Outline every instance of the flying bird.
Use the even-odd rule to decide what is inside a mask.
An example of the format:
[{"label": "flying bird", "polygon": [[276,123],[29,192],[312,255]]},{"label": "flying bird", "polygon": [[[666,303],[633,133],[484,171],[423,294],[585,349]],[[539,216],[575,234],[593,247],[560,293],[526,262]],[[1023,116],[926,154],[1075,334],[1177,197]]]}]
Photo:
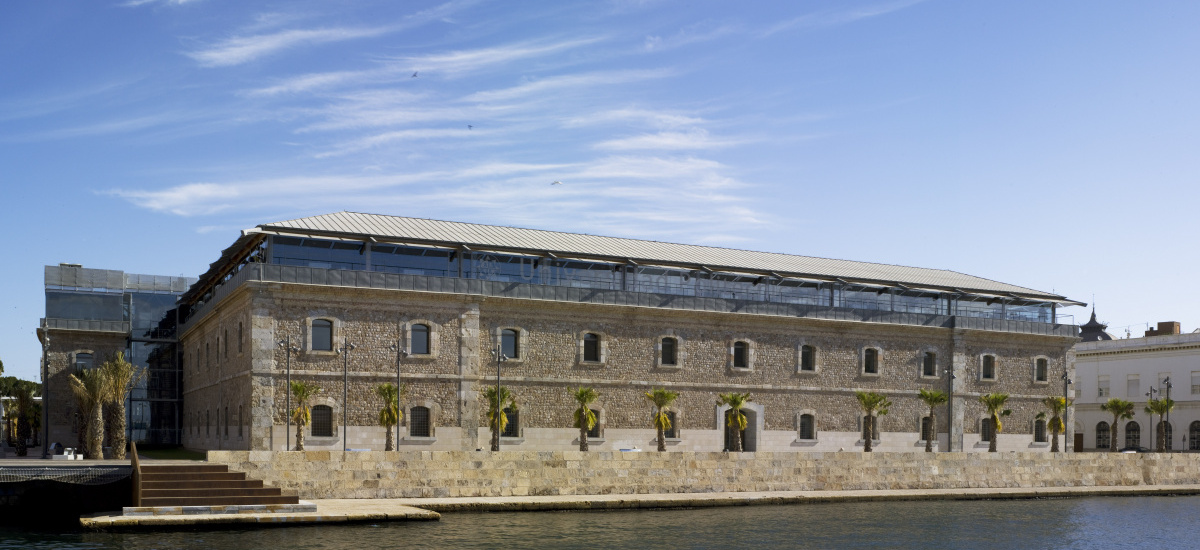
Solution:
[{"label": "flying bird", "polygon": [[473,129],[473,126],[471,125],[467,125],[467,126],[469,130]]},{"label": "flying bird", "polygon": [[418,76],[418,72],[414,72],[411,77],[414,78],[416,78]]},{"label": "flying bird", "polygon": [[562,182],[557,180],[551,182],[551,185],[562,185]]}]

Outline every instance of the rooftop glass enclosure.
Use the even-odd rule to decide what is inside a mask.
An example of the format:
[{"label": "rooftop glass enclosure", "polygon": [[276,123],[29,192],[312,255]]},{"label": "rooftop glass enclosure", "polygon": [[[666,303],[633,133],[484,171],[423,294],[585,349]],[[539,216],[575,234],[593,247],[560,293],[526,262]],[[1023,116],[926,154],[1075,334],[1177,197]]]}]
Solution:
[{"label": "rooftop glass enclosure", "polygon": [[[181,370],[176,348],[178,313],[176,302],[179,295],[196,281],[192,278],[130,274],[115,270],[88,269],[75,265],[46,266],[46,316],[42,325],[48,328],[125,333],[127,343],[125,358],[145,373],[139,384],[132,389],[126,403],[127,427],[130,440],[141,443],[180,444],[179,404],[181,397]],[[93,364],[97,366],[110,358],[96,357]]]},{"label": "rooftop glass enclosure", "polygon": [[[768,275],[598,261],[578,258],[560,258],[549,255],[527,255],[446,248],[273,235],[243,257],[238,267],[255,262],[301,267],[471,279],[528,284],[781,303],[863,310],[959,316],[1055,324],[1055,311],[1052,303],[1007,296],[986,295],[789,278],[772,274]],[[211,298],[211,291],[199,300],[196,306]],[[237,272],[236,268],[224,276],[226,281]]]}]

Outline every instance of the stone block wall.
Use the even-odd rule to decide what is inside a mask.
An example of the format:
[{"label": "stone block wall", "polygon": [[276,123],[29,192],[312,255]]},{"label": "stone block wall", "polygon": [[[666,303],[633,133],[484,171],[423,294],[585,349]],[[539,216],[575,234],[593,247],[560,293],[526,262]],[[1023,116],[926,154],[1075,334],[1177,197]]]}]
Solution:
[{"label": "stone block wall", "polygon": [[926,453],[799,453],[641,452],[515,451],[329,452],[209,451],[208,460],[242,472],[271,486],[298,491],[301,498],[368,498],[574,495],[772,491],[991,488],[1200,484],[1200,454],[1168,454]]}]

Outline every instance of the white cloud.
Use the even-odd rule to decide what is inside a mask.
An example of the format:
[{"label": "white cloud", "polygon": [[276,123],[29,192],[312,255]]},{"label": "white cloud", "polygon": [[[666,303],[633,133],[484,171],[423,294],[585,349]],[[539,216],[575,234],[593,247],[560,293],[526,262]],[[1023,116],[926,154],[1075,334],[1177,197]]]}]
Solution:
[{"label": "white cloud", "polygon": [[779,23],[761,32],[764,37],[783,31],[799,27],[821,27],[832,26],[850,23],[860,20],[887,14],[907,8],[925,1],[926,0],[902,0],[894,2],[879,4],[844,10],[831,10],[810,14]]},{"label": "white cloud", "polygon": [[533,80],[517,86],[496,90],[477,92],[466,97],[464,101],[488,102],[514,100],[529,95],[546,93],[551,91],[578,88],[588,88],[604,85],[612,85],[667,77],[676,73],[672,70],[664,69],[648,70],[605,71],[570,75],[555,76],[542,79]]},{"label": "white cloud", "polygon": [[198,1],[199,0],[130,0],[120,5],[126,7],[134,7],[149,4],[181,5]]},{"label": "white cloud", "polygon": [[494,47],[398,58],[414,70],[432,73],[460,73],[487,68],[493,68],[517,60],[548,55],[579,47],[593,44],[602,40],[599,36],[544,44],[529,42]]},{"label": "white cloud", "polygon": [[672,49],[696,43],[704,42],[734,33],[738,30],[729,24],[713,28],[707,22],[682,29],[674,34],[665,37],[656,35],[647,36],[643,45],[643,49],[648,52],[654,52]]},{"label": "white cloud", "polygon": [[207,48],[187,53],[187,55],[206,67],[232,66],[244,63],[290,48],[307,44],[318,44],[379,36],[392,30],[382,27],[374,28],[349,28],[297,29],[250,36],[234,36]]},{"label": "white cloud", "polygon": [[421,128],[388,132],[364,137],[340,144],[332,150],[317,154],[315,158],[325,158],[339,156],[364,150],[399,141],[414,140],[418,139],[425,140],[447,138],[466,138],[487,135],[486,131],[480,130],[476,131],[465,128],[455,129]]},{"label": "white cloud", "polygon": [[694,129],[685,132],[673,131],[662,132],[604,141],[594,145],[595,148],[603,150],[684,150],[717,148],[738,145],[738,141],[712,139],[704,129]]},{"label": "white cloud", "polygon": [[564,126],[571,127],[609,124],[618,121],[633,121],[651,125],[662,128],[671,128],[699,124],[705,122],[704,119],[682,114],[675,114],[665,110],[655,110],[631,108],[622,108],[603,111],[582,116],[573,117],[564,121]]}]

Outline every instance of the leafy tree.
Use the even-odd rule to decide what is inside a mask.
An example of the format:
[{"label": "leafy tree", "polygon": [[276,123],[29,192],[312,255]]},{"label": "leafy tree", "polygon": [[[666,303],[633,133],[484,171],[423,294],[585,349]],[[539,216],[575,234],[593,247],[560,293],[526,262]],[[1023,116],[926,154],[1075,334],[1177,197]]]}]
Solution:
[{"label": "leafy tree", "polygon": [[16,420],[17,428],[16,451],[17,456],[28,456],[27,442],[31,436],[31,431],[32,425],[31,418],[34,408],[33,394],[31,390],[28,386],[20,386],[16,394]]},{"label": "leafy tree", "polygon": [[0,360],[0,374],[3,374],[4,370],[3,360]]},{"label": "leafy tree", "polygon": [[107,382],[103,372],[99,369],[81,369],[69,377],[71,386],[84,421],[83,437],[85,458],[94,459],[102,459],[103,425],[102,410],[107,394]]},{"label": "leafy tree", "polygon": [[741,452],[744,447],[744,431],[747,425],[747,420],[746,416],[742,411],[746,404],[752,401],[750,393],[735,393],[719,394],[718,399],[718,404],[730,406],[726,416],[727,422],[727,426],[735,430],[734,445],[733,452]]},{"label": "leafy tree", "polygon": [[126,419],[125,400],[131,389],[142,381],[145,376],[145,370],[138,368],[126,360],[122,351],[117,354],[101,365],[99,369],[105,378],[105,402],[103,406],[107,417],[106,426],[107,437],[113,452],[113,459],[124,459],[126,451]]},{"label": "leafy tree", "polygon": [[864,452],[873,452],[872,441],[877,434],[874,433],[875,420],[876,416],[882,416],[888,414],[888,410],[892,404],[884,395],[873,392],[868,392],[856,391],[855,396],[861,408],[867,417],[864,423]]},{"label": "leafy tree", "polygon": [[998,437],[1002,430],[1002,425],[1001,418],[1010,415],[1012,410],[1003,408],[1010,395],[1003,393],[990,393],[980,396],[980,402],[985,406],[993,429],[992,437],[989,443],[989,452],[997,452],[997,443]]},{"label": "leafy tree", "polygon": [[320,387],[314,384],[297,381],[291,382],[291,391],[296,400],[297,405],[294,410],[290,412],[292,419],[296,424],[296,444],[295,451],[304,451],[304,426],[308,425],[311,421],[311,401],[320,391]]},{"label": "leafy tree", "polygon": [[944,392],[935,390],[919,389],[919,398],[929,407],[930,429],[930,433],[926,440],[925,452],[933,452],[933,442],[937,437],[936,408],[944,404],[948,401],[948,395]]},{"label": "leafy tree", "polygon": [[1134,417],[1135,404],[1129,401],[1118,398],[1110,398],[1107,402],[1101,405],[1100,409],[1113,415],[1113,422],[1110,428],[1111,432],[1110,437],[1110,452],[1116,452],[1118,448],[1117,442],[1118,430],[1118,424],[1120,420],[1128,420]]},{"label": "leafy tree", "polygon": [[1153,415],[1158,415],[1159,419],[1156,442],[1156,450],[1163,453],[1166,449],[1166,434],[1164,416],[1174,408],[1175,403],[1172,399],[1165,398],[1151,399],[1145,408],[1145,413]]},{"label": "leafy tree", "polygon": [[512,393],[505,387],[488,386],[481,390],[481,394],[488,404],[486,413],[491,431],[491,451],[500,451],[500,440],[501,434],[506,428],[509,421],[504,409],[518,410],[518,406]]},{"label": "leafy tree", "polygon": [[655,412],[652,418],[652,422],[657,431],[657,451],[662,452],[666,452],[665,431],[671,428],[671,422],[668,414],[671,404],[679,397],[679,393],[660,388],[656,388],[644,395],[652,402],[655,407]]},{"label": "leafy tree", "polygon": [[595,413],[591,410],[590,405],[598,399],[599,393],[590,387],[580,387],[573,390],[572,396],[579,405],[574,414],[574,426],[580,430],[579,443],[579,450],[585,452],[589,450],[588,437],[588,431],[595,427],[597,420]]},{"label": "leafy tree", "polygon": [[386,433],[385,451],[394,451],[394,436],[393,427],[400,423],[403,415],[399,407],[399,401],[406,395],[408,390],[407,385],[402,385],[398,388],[393,383],[385,383],[375,387],[375,393],[383,400],[384,404],[379,413],[379,425],[385,427]]},{"label": "leafy tree", "polygon": [[[1066,409],[1073,403],[1073,400],[1069,400],[1064,397],[1049,396],[1043,399],[1042,402],[1049,410],[1050,414],[1047,424],[1047,428],[1052,432],[1052,439],[1051,452],[1060,452],[1058,440],[1058,434],[1065,432],[1065,427],[1064,418]],[[1038,419],[1045,420],[1048,415],[1044,412],[1040,412],[1037,416]]]}]

